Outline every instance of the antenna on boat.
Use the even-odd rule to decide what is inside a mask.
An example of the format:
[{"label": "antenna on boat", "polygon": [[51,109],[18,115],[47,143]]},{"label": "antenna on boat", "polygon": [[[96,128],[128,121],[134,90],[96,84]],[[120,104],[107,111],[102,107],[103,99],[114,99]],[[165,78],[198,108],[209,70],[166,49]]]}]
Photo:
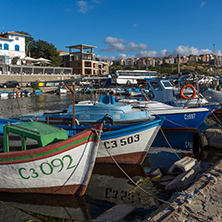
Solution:
[{"label": "antenna on boat", "polygon": [[215,47],[215,43],[213,44],[214,46],[214,77],[216,77],[216,65],[215,67],[216,60]]}]

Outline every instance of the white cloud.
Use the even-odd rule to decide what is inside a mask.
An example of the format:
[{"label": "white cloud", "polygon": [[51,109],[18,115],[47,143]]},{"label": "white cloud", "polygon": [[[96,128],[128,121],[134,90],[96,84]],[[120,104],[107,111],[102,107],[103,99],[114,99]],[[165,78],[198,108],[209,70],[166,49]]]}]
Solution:
[{"label": "white cloud", "polygon": [[79,8],[79,12],[86,13],[89,9],[89,4],[85,1],[81,1],[83,0],[79,1],[76,3]]},{"label": "white cloud", "polygon": [[119,53],[118,58],[122,59],[126,59],[130,57],[130,58],[133,57],[125,54],[120,54]]},{"label": "white cloud", "polygon": [[116,56],[108,56],[99,55],[95,56],[97,57],[101,60],[107,60],[112,61],[116,59]]},{"label": "white cloud", "polygon": [[140,58],[141,57],[158,57],[158,52],[156,51],[140,51],[140,52],[136,54],[136,57]]},{"label": "white cloud", "polygon": [[219,55],[221,56],[222,55],[222,51],[220,50],[216,50],[215,54],[216,52],[216,55],[220,56]]},{"label": "white cloud", "polygon": [[81,0],[79,2],[78,0],[76,4],[78,8],[79,13],[80,12],[83,13],[87,13],[89,10],[90,9],[94,8],[95,4],[97,4],[101,3],[101,0],[92,0],[91,4],[90,5],[87,1]]},{"label": "white cloud", "polygon": [[201,8],[208,2],[203,1],[200,6],[200,8]]},{"label": "white cloud", "polygon": [[93,2],[97,4],[101,3],[101,0],[93,0]]},{"label": "white cloud", "polygon": [[[101,51],[110,53],[114,53],[118,52],[122,53],[117,56],[107,56],[106,58],[103,56],[99,56],[108,60],[112,59],[112,60],[120,58],[124,58],[125,59],[131,57],[131,58],[138,57],[136,58],[147,57],[162,57],[160,58],[167,56],[172,55],[176,57],[178,53],[181,56],[188,56],[191,54],[197,55],[206,54],[213,54],[212,50],[208,49],[200,49],[193,47],[180,45],[173,50],[171,51],[166,50],[168,49],[163,49],[159,51],[153,50],[151,49],[153,48],[148,48],[147,44],[141,43],[142,44],[137,44],[133,42],[130,42],[126,40],[113,37],[109,36],[103,42],[109,45],[101,50]],[[129,51],[138,52],[134,55],[126,55],[125,52],[131,52]],[[216,52],[217,55],[222,55],[222,51],[218,49]]]},{"label": "white cloud", "polygon": [[146,44],[140,44],[138,45],[133,42],[129,42],[128,45],[129,43],[129,51],[133,51],[146,50],[148,48]]},{"label": "white cloud", "polygon": [[160,57],[168,56],[169,54],[166,49],[164,49],[160,51]]},{"label": "white cloud", "polygon": [[191,54],[197,55],[204,54],[212,53],[212,50],[208,49],[200,49],[200,50],[194,47],[184,46],[179,46],[170,53],[175,56],[178,54],[180,55],[189,56]]},{"label": "white cloud", "polygon": [[138,26],[138,24],[133,24],[132,27],[134,27]]},{"label": "white cloud", "polygon": [[[168,51],[165,49],[161,50],[160,52],[156,51],[141,51],[136,54],[136,57],[162,57],[172,55],[175,57],[176,57],[178,53],[181,56],[189,56],[190,54],[199,55],[204,54],[208,54],[213,53],[212,50],[208,49],[198,49],[194,47],[184,46],[180,45],[172,51]],[[222,52],[219,50],[217,50],[217,55]]]},{"label": "white cloud", "polygon": [[104,41],[104,43],[108,44],[123,43],[127,41],[123,39],[114,38],[110,36],[108,36]]},{"label": "white cloud", "polygon": [[135,42],[127,42],[126,40],[122,39],[120,39],[108,36],[103,42],[109,45],[101,50],[101,51],[108,52],[122,52],[137,51],[149,49],[148,48],[146,44],[138,44],[140,45],[133,43]]}]

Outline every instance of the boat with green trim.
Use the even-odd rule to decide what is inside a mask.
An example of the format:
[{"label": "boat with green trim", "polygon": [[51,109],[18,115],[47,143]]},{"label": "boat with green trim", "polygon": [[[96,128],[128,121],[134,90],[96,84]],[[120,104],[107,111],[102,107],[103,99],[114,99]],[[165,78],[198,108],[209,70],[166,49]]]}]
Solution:
[{"label": "boat with green trim", "polygon": [[[83,131],[77,134],[72,137],[68,138],[66,131],[54,126],[39,122],[24,122],[26,123],[12,124],[8,124],[4,126],[3,145],[4,143],[4,152],[0,154],[0,192],[34,193],[59,194],[81,196],[85,193],[94,165],[98,147],[98,144],[102,128],[102,124],[96,124],[89,129]],[[12,135],[22,138],[19,145],[21,145],[16,147],[9,143]],[[29,143],[27,138],[29,138]]]}]

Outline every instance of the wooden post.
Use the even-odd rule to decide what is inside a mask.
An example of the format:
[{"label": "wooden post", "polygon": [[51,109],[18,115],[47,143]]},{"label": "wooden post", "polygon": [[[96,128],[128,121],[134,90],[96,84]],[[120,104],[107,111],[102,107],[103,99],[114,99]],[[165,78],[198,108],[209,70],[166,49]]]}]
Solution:
[{"label": "wooden post", "polygon": [[73,96],[73,113],[72,124],[72,128],[75,124],[75,83],[73,83],[73,89],[68,85],[66,83],[66,87],[69,89]]},{"label": "wooden post", "polygon": [[72,126],[76,125],[75,124],[75,85],[73,82],[73,115]]},{"label": "wooden post", "polygon": [[6,129],[6,126],[3,126],[3,134],[4,138],[3,136],[3,142],[4,152],[9,152],[9,137],[8,133]]},{"label": "wooden post", "polygon": [[22,146],[22,150],[26,150],[26,138],[22,136],[21,140]]}]

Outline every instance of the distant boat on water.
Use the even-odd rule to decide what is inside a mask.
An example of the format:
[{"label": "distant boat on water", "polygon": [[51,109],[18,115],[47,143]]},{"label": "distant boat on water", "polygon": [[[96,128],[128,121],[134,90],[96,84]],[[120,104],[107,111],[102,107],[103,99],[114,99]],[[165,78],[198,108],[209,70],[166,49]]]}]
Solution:
[{"label": "distant boat on water", "polygon": [[55,93],[56,91],[56,94],[66,94],[67,92],[67,88],[64,86],[60,86],[56,89]]},{"label": "distant boat on water", "polygon": [[42,90],[32,90],[34,91],[30,94],[33,95],[42,95]]}]

